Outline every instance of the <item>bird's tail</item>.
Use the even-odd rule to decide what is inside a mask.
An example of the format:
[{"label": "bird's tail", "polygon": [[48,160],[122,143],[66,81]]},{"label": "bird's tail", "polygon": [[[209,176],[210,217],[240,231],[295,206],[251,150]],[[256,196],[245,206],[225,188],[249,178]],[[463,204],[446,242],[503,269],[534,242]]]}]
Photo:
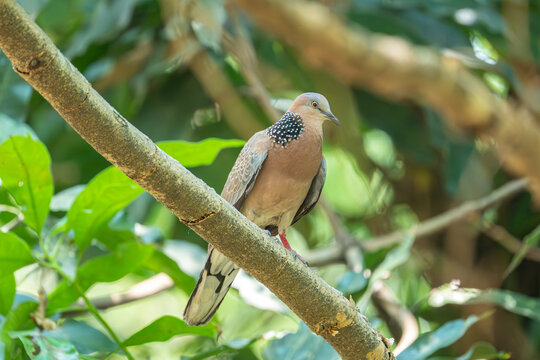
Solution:
[{"label": "bird's tail", "polygon": [[209,251],[206,263],[200,275],[197,285],[192,293],[184,311],[183,319],[189,325],[204,325],[211,319],[223,300],[239,270],[237,266],[222,254],[212,247]]}]

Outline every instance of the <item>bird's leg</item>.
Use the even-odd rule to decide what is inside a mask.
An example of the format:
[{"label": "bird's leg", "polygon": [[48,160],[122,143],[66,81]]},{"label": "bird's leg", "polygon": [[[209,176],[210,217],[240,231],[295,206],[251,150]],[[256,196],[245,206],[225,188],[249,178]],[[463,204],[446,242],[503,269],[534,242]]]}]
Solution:
[{"label": "bird's leg", "polygon": [[284,234],[279,233],[279,237],[284,247],[292,253],[295,258],[297,258],[305,264],[308,265],[307,261],[300,255],[294,250],[291,247]]}]

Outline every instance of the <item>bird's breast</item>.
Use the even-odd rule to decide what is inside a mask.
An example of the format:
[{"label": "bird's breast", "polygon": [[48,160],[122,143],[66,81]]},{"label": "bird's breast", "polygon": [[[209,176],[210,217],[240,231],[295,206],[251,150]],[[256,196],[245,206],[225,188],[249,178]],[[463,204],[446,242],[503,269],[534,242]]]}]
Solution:
[{"label": "bird's breast", "polygon": [[318,171],[322,160],[322,136],[314,132],[306,131],[296,140],[292,141],[285,146],[274,144],[269,150],[268,155],[255,182],[253,189],[247,198],[242,211],[246,216],[259,225],[264,225],[265,218],[272,218],[279,217],[286,213],[294,215],[307,195],[312,180]]}]

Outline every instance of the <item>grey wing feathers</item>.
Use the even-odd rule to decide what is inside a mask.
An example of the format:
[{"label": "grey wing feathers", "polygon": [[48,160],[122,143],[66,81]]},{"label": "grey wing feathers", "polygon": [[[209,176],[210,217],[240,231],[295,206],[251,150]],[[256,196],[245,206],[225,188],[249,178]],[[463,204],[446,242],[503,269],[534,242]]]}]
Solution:
[{"label": "grey wing feathers", "polygon": [[229,175],[221,195],[226,200],[238,209],[240,209],[253,187],[259,172],[268,154],[268,150],[261,151],[254,146],[254,143],[259,140],[261,136],[266,136],[261,132],[254,135],[246,144],[239,155]]},{"label": "grey wing feathers", "polygon": [[326,162],[323,156],[320,167],[318,172],[313,179],[305,199],[295,215],[291,224],[293,224],[299,220],[302,217],[311,211],[318,201],[320,197],[325,181],[326,175]]},{"label": "grey wing feathers", "polygon": [[[221,253],[210,245],[206,263],[201,273],[197,284],[189,299],[184,312],[184,321],[190,325],[202,325],[209,322],[223,300],[238,272],[239,268]],[[238,209],[240,209],[253,187],[256,179],[268,153],[267,149],[262,149],[256,144],[265,136],[263,132],[258,132],[246,144],[239,155],[232,169],[222,192],[222,197]]]}]

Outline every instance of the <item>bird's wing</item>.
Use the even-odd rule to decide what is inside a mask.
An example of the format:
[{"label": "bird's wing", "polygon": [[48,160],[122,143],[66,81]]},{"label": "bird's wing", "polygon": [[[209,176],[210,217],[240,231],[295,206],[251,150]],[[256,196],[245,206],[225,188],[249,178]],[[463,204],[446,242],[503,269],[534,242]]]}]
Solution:
[{"label": "bird's wing", "polygon": [[320,197],[325,181],[326,175],[326,162],[323,156],[318,172],[313,179],[305,199],[295,215],[291,224],[291,225],[298,221],[302,217],[311,211],[318,201]]},{"label": "bird's wing", "polygon": [[250,138],[240,153],[229,175],[221,195],[222,197],[238,209],[241,209],[242,205],[254,186],[255,181],[264,162],[268,154],[268,138],[263,130]]},{"label": "bird's wing", "polygon": [[[215,313],[229,289],[238,272],[239,268],[226,257],[209,244],[207,261],[201,273],[197,284],[191,295],[184,312],[184,321],[190,325],[201,325],[207,323]],[[232,169],[222,192],[222,197],[239,210],[252,189],[258,174],[268,154],[268,138],[262,131],[251,137],[240,153]]]}]

